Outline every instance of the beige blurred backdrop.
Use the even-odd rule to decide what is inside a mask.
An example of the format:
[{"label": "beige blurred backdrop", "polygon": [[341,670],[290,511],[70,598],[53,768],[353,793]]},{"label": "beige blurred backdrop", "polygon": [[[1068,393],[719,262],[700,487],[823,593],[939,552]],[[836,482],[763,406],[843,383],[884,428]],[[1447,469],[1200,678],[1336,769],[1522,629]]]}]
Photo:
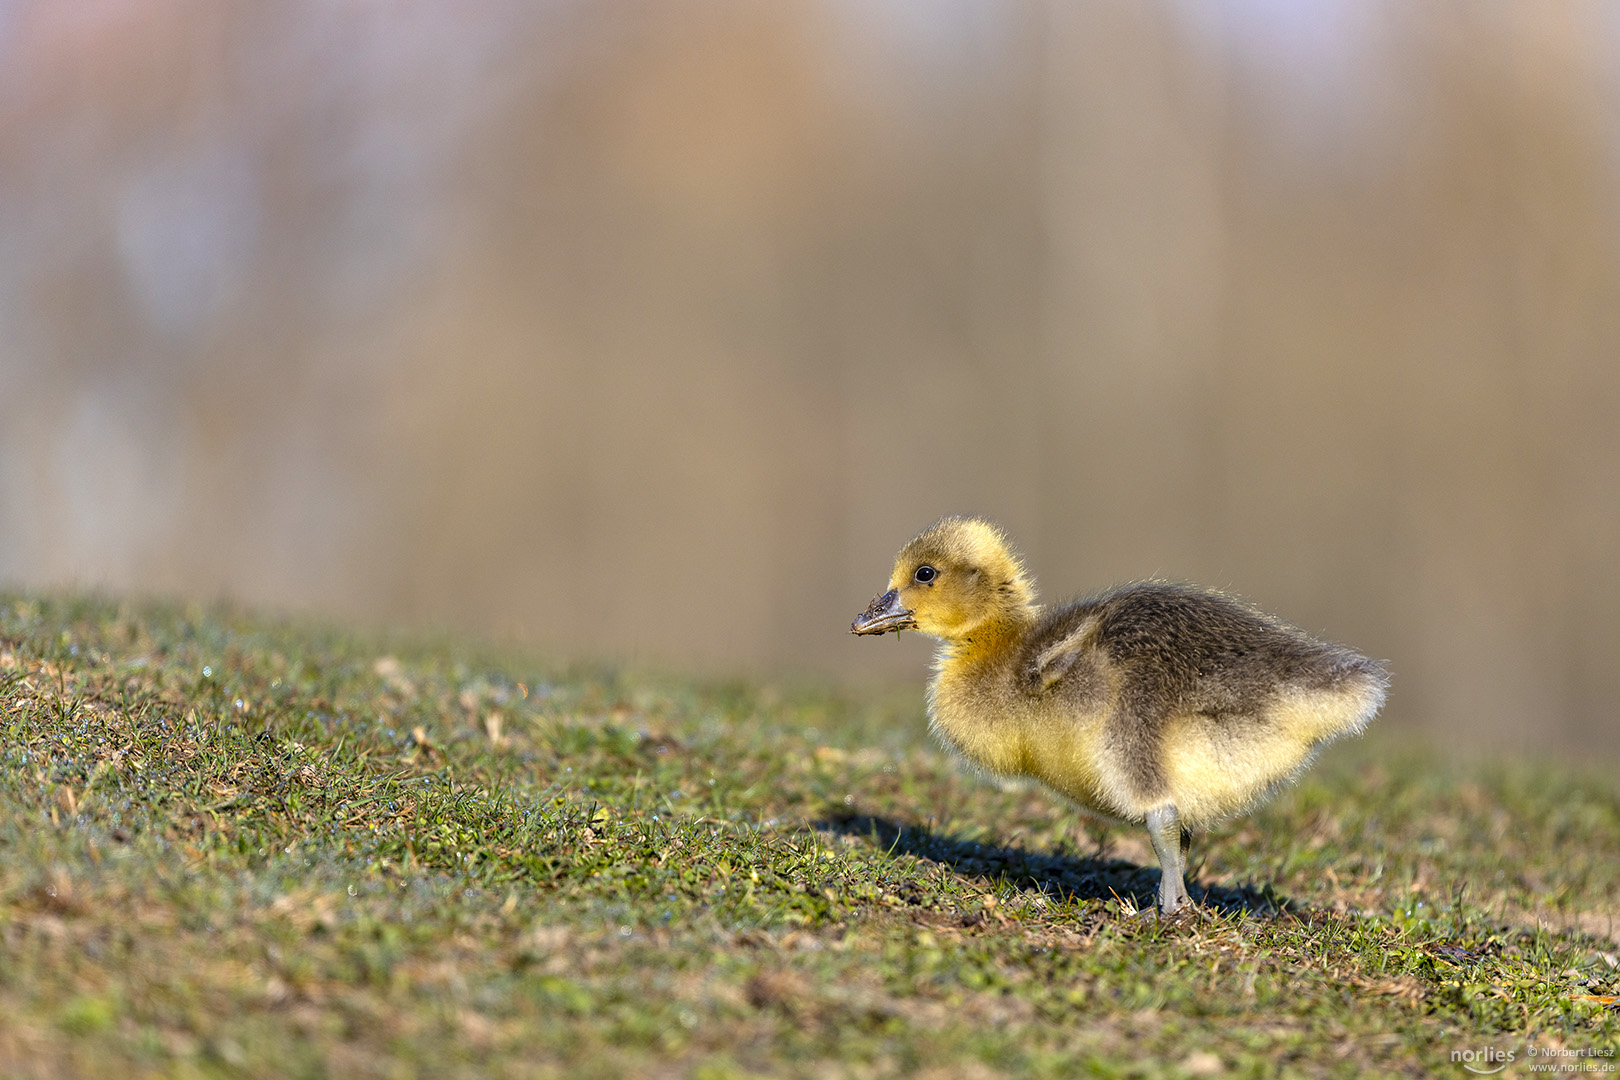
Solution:
[{"label": "beige blurred backdrop", "polygon": [[0,5],[0,582],[11,587],[100,586],[515,638],[550,651],[720,672],[921,679],[924,642],[851,639],[847,623],[882,586],[898,544],[946,511],[992,514],[1020,539],[1050,599],[1153,574],[1239,591],[1299,624],[1391,660],[1396,682],[1388,721],[1465,746],[1620,754],[1620,9],[1610,4],[1292,0],[1078,3],[886,0],[804,2],[17,0]]}]

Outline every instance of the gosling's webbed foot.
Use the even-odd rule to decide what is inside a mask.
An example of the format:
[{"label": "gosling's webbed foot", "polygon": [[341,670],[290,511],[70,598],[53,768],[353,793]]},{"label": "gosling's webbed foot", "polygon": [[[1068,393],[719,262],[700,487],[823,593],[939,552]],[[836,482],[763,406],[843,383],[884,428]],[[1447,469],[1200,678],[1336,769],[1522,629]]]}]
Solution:
[{"label": "gosling's webbed foot", "polygon": [[1138,909],[1127,918],[1142,922],[1156,922],[1181,923],[1185,921],[1196,919],[1201,909],[1197,902],[1188,897],[1183,899],[1175,908],[1167,912],[1156,902]]}]

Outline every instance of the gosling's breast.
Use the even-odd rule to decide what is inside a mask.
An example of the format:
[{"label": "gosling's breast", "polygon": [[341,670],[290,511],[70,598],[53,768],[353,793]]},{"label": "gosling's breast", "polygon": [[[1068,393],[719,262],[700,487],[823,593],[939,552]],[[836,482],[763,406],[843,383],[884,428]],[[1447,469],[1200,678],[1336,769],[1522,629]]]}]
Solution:
[{"label": "gosling's breast", "polygon": [[1004,777],[1025,775],[1029,754],[1020,704],[1011,693],[1010,679],[998,678],[998,671],[978,669],[960,670],[943,663],[930,686],[929,701],[930,724],[934,733],[949,748],[975,766]]},{"label": "gosling's breast", "polygon": [[1101,743],[1105,736],[1105,712],[1089,693],[1084,703],[1060,692],[1030,693],[1012,663],[1003,670],[970,677],[944,668],[935,678],[930,691],[930,724],[940,740],[970,763],[996,776],[1034,778],[1061,796],[1098,813],[1117,817],[1121,810],[1105,796],[1099,769]]}]

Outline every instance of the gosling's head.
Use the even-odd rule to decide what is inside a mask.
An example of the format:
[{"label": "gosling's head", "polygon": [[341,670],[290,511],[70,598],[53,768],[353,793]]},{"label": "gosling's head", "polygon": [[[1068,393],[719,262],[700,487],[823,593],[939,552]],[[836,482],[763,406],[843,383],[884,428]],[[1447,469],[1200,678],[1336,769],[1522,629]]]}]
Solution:
[{"label": "gosling's head", "polygon": [[912,539],[898,554],[888,588],[852,623],[852,633],[876,635],[908,628],[949,640],[962,639],[988,623],[1019,618],[1034,604],[1034,590],[1022,563],[1003,532],[992,523],[976,518],[947,517]]}]

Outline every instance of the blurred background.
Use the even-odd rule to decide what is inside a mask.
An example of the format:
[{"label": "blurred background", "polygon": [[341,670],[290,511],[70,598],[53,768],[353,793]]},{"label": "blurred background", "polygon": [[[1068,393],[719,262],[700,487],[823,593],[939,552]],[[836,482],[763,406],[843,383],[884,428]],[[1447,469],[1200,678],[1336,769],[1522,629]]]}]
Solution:
[{"label": "blurred background", "polygon": [[1620,753],[1620,8],[1600,0],[1534,4],[1353,0],[1055,1],[292,0],[13,0],[0,4],[0,583],[216,598],[340,619],[468,630],[552,651],[700,670],[922,681],[927,644],[850,638],[847,623],[883,586],[898,545],[947,511],[993,515],[1020,540],[1049,600],[1152,574],[1216,584],[1392,663],[1396,681],[1387,723],[1471,747]]}]

